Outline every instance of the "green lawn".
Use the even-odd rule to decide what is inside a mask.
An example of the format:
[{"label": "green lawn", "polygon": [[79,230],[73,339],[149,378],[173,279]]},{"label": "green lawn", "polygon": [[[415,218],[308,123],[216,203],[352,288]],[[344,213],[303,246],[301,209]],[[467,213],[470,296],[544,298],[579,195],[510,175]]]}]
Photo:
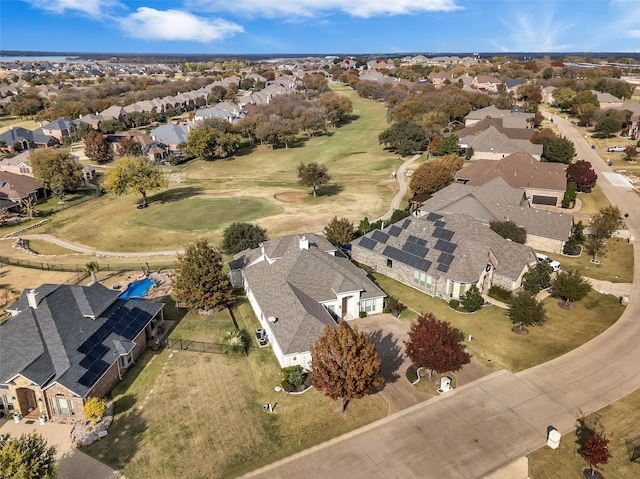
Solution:
[{"label": "green lawn", "polygon": [[492,367],[503,367],[513,372],[523,370],[548,361],[576,348],[604,331],[616,321],[625,309],[616,297],[592,292],[583,300],[574,304],[574,310],[567,311],[559,307],[557,299],[549,298],[544,301],[550,320],[543,326],[530,328],[530,333],[526,335],[517,335],[511,331],[512,325],[504,309],[493,306],[485,307],[473,314],[463,314],[452,311],[445,301],[432,297],[375,272],[375,279],[385,292],[403,302],[409,308],[400,316],[403,321],[412,322],[420,312],[432,312],[438,319],[447,321],[463,332],[466,339],[470,333],[473,338],[471,342],[466,342],[468,350],[480,363]]},{"label": "green lawn", "polygon": [[[300,396],[273,392],[280,379],[280,369],[269,347],[261,349],[253,346],[248,357],[240,357],[184,351],[147,351],[112,393],[116,406],[116,416],[107,437],[87,449],[88,453],[122,472],[128,479],[149,478],[207,478],[236,477],[241,474],[384,417],[387,410],[386,402],[377,394],[350,403],[345,414],[339,413],[339,405],[314,389]],[[171,334],[183,337],[212,338],[233,325],[227,312],[205,317],[190,313],[184,316]],[[258,324],[247,301],[241,300],[235,314],[241,326],[252,331]],[[270,402],[276,405],[273,415],[263,412],[262,405]],[[171,319],[175,319],[175,312],[169,304],[166,311]]]},{"label": "green lawn", "polygon": [[166,203],[154,208],[143,209],[131,218],[132,224],[168,230],[181,231],[203,231],[220,229],[234,222],[248,222],[278,213],[279,209],[271,202],[260,198],[242,197],[211,197],[197,196]]},{"label": "green lawn", "polygon": [[[339,128],[330,128],[326,135],[308,139],[302,136],[299,143],[289,148],[278,148],[271,150],[257,145],[254,149],[246,147],[232,158],[210,162],[197,160],[175,167],[165,167],[173,181],[168,190],[150,195],[150,207],[142,212],[135,207],[141,198],[137,195],[115,197],[111,195],[56,213],[50,224],[34,231],[50,233],[70,241],[109,251],[139,251],[179,249],[205,232],[213,242],[219,241],[223,228],[233,221],[255,221],[267,230],[270,237],[309,231],[321,231],[334,215],[344,216],[356,222],[365,216],[372,218],[384,213],[397,189],[397,183],[390,175],[402,163],[402,159],[386,150],[378,143],[378,134],[387,128],[385,105],[377,102],[360,98],[355,91],[345,87],[335,87],[336,92],[349,96],[354,106],[354,115]],[[317,160],[326,164],[333,179],[329,187],[322,189],[317,197],[313,197],[310,189],[297,184],[297,165]]]},{"label": "green lawn", "polygon": [[[604,428],[605,434],[612,440],[608,447],[612,455],[608,464],[603,466],[600,470],[605,478],[614,479],[635,479],[640,477],[640,462],[630,462],[627,447],[625,441],[640,436],[640,389],[630,395],[604,408],[596,413],[587,416],[587,424],[591,425],[597,420]],[[554,450],[545,446],[529,455],[529,476],[533,479],[566,479],[583,478],[582,472],[589,466],[578,452],[577,436],[574,432],[562,437],[559,448]]]},{"label": "green lawn", "polygon": [[616,283],[633,283],[634,256],[633,249],[633,245],[623,239],[617,238],[609,238],[606,244],[606,252],[597,256],[600,262],[599,266],[590,262],[591,256],[583,249],[582,254],[578,257],[572,257],[548,253],[549,256],[559,261],[563,270],[568,270],[573,269],[578,271],[581,275],[600,280],[607,280]]},{"label": "green lawn", "polygon": [[[597,184],[593,189],[591,193],[578,193],[577,196],[582,201],[582,206],[578,214],[591,215],[597,214],[600,209],[611,205],[611,204]],[[585,227],[587,222],[583,220]]]}]

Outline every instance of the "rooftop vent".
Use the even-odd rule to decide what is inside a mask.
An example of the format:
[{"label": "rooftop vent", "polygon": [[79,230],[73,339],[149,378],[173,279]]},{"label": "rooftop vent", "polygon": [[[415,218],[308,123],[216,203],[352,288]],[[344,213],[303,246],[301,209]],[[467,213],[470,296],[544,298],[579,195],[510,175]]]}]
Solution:
[{"label": "rooftop vent", "polygon": [[301,249],[308,250],[309,248],[309,242],[306,236],[301,236],[299,240],[299,248]]}]

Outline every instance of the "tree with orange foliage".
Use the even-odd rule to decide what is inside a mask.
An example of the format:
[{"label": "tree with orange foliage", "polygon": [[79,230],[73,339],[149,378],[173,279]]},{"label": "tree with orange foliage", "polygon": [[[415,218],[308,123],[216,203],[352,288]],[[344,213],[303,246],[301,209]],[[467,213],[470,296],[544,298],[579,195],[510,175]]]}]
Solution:
[{"label": "tree with orange foliage", "polygon": [[311,380],[314,387],[322,391],[333,400],[340,400],[342,413],[351,399],[360,399],[375,387],[380,387],[385,383],[380,374],[380,360],[374,346],[367,333],[359,333],[357,327],[351,328],[344,321],[340,321],[337,327],[327,326],[324,331],[324,335],[319,338],[315,345],[311,347],[312,364],[311,375]]}]

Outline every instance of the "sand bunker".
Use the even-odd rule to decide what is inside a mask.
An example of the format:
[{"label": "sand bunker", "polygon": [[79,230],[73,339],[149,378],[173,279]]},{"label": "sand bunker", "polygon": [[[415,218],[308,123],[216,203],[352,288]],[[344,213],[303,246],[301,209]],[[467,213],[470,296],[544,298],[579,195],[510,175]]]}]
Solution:
[{"label": "sand bunker", "polygon": [[301,192],[285,192],[279,193],[274,195],[274,198],[279,201],[285,203],[295,203],[300,202],[305,194]]}]

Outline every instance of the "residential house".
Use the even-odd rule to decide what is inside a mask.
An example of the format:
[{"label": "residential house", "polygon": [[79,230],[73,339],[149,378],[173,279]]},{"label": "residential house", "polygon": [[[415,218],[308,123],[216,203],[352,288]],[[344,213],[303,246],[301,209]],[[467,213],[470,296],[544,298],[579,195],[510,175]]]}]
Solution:
[{"label": "residential house", "polygon": [[13,157],[5,158],[0,159],[0,171],[21,175],[33,176],[32,169],[30,163],[30,151],[26,150]]},{"label": "residential house", "polygon": [[445,84],[448,79],[450,82],[450,74],[444,71],[439,71],[441,72],[433,72],[428,75],[429,80],[436,86],[440,86]]},{"label": "residential house", "polygon": [[26,150],[34,147],[35,145],[33,139],[33,132],[24,128],[11,126],[10,129],[0,134],[0,142],[4,142],[3,146],[0,149],[10,152]]},{"label": "residential house", "polygon": [[337,248],[319,234],[287,236],[264,242],[259,248],[242,251],[229,264],[231,281],[234,287],[243,287],[261,325],[266,331],[274,353],[282,367],[299,365],[308,370],[311,364],[310,348],[323,333],[326,326],[335,326],[337,319],[349,320],[358,317],[360,313],[374,314],[382,312],[385,294],[366,277],[366,273],[355,265]]},{"label": "residential house", "polygon": [[527,233],[526,244],[536,249],[557,253],[562,252],[564,244],[572,233],[573,215],[554,212],[531,207],[531,199],[523,189],[511,187],[500,175],[481,185],[475,186],[454,183],[433,194],[431,198],[422,203],[418,210],[423,215],[432,212],[445,215],[465,213],[487,225],[494,221],[511,221],[525,229]]},{"label": "residential house", "polygon": [[500,160],[479,160],[459,170],[455,176],[454,182],[476,186],[483,185],[497,177],[501,177],[510,187],[523,189],[532,205],[560,206],[566,190],[567,181],[564,166],[559,163],[541,162],[535,159],[532,155],[524,153],[514,153]]},{"label": "residential house", "polygon": [[17,210],[20,206],[21,202],[31,197],[38,201],[41,198],[45,198],[46,194],[43,186],[38,181],[31,177],[23,174],[17,174],[4,171],[0,171],[0,208],[6,208],[10,210]]},{"label": "residential house", "polygon": [[592,93],[596,94],[599,103],[602,110],[613,108],[619,108],[623,106],[623,100],[618,98],[614,96],[609,93],[605,93],[594,90],[592,90]]},{"label": "residential house", "polygon": [[79,124],[83,124],[82,123],[90,125],[94,130],[98,130],[101,122],[107,119],[112,119],[110,118],[106,118],[99,114],[86,114],[88,115],[81,116],[75,121]]},{"label": "residential house", "polygon": [[126,114],[126,112],[124,108],[116,105],[112,105],[112,106],[106,109],[99,113],[99,115],[103,120],[107,119],[108,120],[124,121]]},{"label": "residential house", "polygon": [[472,160],[484,159],[491,160],[499,160],[511,154],[520,152],[527,153],[539,160],[542,154],[543,149],[543,145],[534,144],[525,139],[512,139],[492,125],[478,135],[468,135],[460,138],[459,144],[462,149],[473,148]]},{"label": "residential house", "polygon": [[470,112],[465,118],[465,126],[471,126],[481,120],[488,117],[495,118],[503,118],[503,126],[506,128],[526,128],[530,127],[535,115],[532,113],[527,113],[518,111],[506,110],[501,110],[492,105],[487,107]]},{"label": "residential house", "polygon": [[169,146],[171,151],[178,151],[180,143],[187,143],[189,127],[186,125],[167,123],[151,130],[150,134],[154,141]]},{"label": "residential house", "polygon": [[162,303],[139,300],[118,299],[121,292],[108,289],[99,283],[89,286],[45,284],[36,289],[25,290],[17,301],[6,309],[12,316],[0,324],[0,410],[17,412],[21,415],[42,415],[48,418],[84,420],[84,403],[90,397],[104,397],[118,383],[163,326]]},{"label": "residential house", "polygon": [[77,141],[77,133],[76,124],[71,120],[65,117],[61,117],[46,125],[42,126],[42,134],[52,136],[62,143],[66,139],[67,139],[73,142]]},{"label": "residential house", "polygon": [[59,145],[62,142],[52,135],[44,132],[44,127],[40,127],[33,131],[33,142],[36,148],[47,148]]},{"label": "residential house", "polygon": [[498,87],[503,84],[500,79],[487,75],[478,75],[474,77],[472,82],[472,86],[476,87],[478,90],[488,92],[498,92]]},{"label": "residential house", "polygon": [[[521,128],[519,127],[513,128],[504,127],[505,123],[509,124],[513,123],[501,117],[485,117],[485,118],[471,125],[454,132],[460,138],[471,136],[477,136],[492,126],[501,133],[505,134],[509,139],[528,140],[535,134],[535,130],[532,128]],[[452,133],[448,133],[444,136],[448,136]]]},{"label": "residential house", "polygon": [[461,298],[474,284],[485,295],[493,284],[514,292],[521,286],[523,275],[538,262],[531,247],[506,240],[491,230],[484,224],[467,214],[459,213],[446,215],[430,213],[422,217],[409,217],[385,228],[368,233],[352,242],[352,259],[367,265],[376,271],[432,296],[448,300]]}]

